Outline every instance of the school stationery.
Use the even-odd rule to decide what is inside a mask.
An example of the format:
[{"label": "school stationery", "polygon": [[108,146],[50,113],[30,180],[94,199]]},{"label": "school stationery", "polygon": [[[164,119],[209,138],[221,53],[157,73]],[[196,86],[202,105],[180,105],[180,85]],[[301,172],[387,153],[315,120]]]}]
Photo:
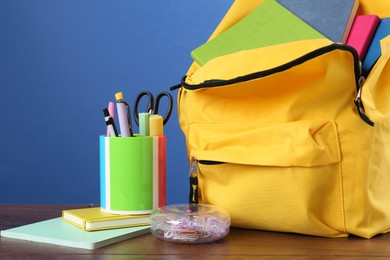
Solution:
[{"label": "school stationery", "polygon": [[150,128],[149,134],[152,136],[163,136],[164,134],[164,128],[163,130],[164,121],[163,117],[160,115],[152,115],[149,117],[149,121],[148,125]]},{"label": "school stationery", "polygon": [[148,112],[141,112],[143,113],[139,113],[138,119],[139,131],[140,136],[148,136],[150,135],[149,122],[150,113]]},{"label": "school stationery", "polygon": [[[219,56],[201,66],[193,63],[178,88],[178,110],[180,126],[185,136],[191,172],[190,201],[215,205],[223,208],[229,212],[233,227],[246,228],[332,237],[344,237],[350,234],[366,238],[390,231],[390,163],[388,159],[390,152],[390,36],[381,40],[381,55],[367,78],[362,77],[358,53],[352,47],[321,39],[316,39],[270,46]],[[255,7],[265,2],[261,0],[236,0],[214,33],[215,37],[243,18]],[[385,9],[390,17],[390,2],[361,0],[360,4],[363,10]]]},{"label": "school stationery", "polygon": [[352,26],[350,33],[347,40],[346,44],[351,46],[355,48],[358,52],[360,61],[363,61],[367,51],[368,47],[371,42],[380,20],[380,18],[376,15],[358,15],[355,19]]},{"label": "school stationery", "polygon": [[324,36],[289,11],[274,0],[266,0],[241,20],[214,38],[192,51],[191,56],[199,65],[203,65],[210,60],[221,55],[273,45],[281,44],[289,42],[311,39],[318,39],[325,38]]},{"label": "school stationery", "polygon": [[289,10],[326,37],[335,42],[346,43],[350,30],[359,6],[359,0],[275,0]]},{"label": "school stationery", "polygon": [[168,100],[167,111],[163,116],[163,121],[165,126],[171,115],[173,106],[173,100],[172,95],[167,92],[164,91],[159,93],[156,97],[152,96],[154,95],[148,91],[141,91],[137,96],[135,100],[133,110],[133,114],[136,124],[139,125],[139,106],[144,96],[147,98],[146,102],[146,108],[144,111],[153,115],[158,114],[159,114],[160,105],[161,99],[164,98]]},{"label": "school stationery", "polygon": [[131,115],[130,108],[127,102],[124,100],[122,92],[119,92],[115,94],[115,96],[117,103],[118,120],[119,120],[121,136],[124,137],[133,136],[133,133],[131,119]]},{"label": "school stationery", "polygon": [[[148,128],[148,133],[153,139],[153,208],[161,207],[166,205],[166,137],[164,134],[163,126],[167,123],[171,115],[173,106],[173,100],[172,95],[167,92],[161,92],[155,97],[148,91],[142,91],[136,97],[133,110],[136,123],[138,124],[140,129]],[[147,123],[144,117],[144,113],[139,113],[139,106],[144,96],[147,97],[146,113],[150,113]],[[168,103],[166,107],[167,112],[162,115],[159,114],[161,98],[167,99]]]},{"label": "school stationery", "polygon": [[151,215],[151,232],[158,238],[169,242],[194,244],[207,243],[221,239],[229,233],[230,229],[230,216],[224,209],[211,205],[178,204],[174,204],[154,210]]},{"label": "school stationery", "polygon": [[[115,109],[114,103],[113,102],[109,102],[108,105],[107,109],[108,109],[109,114],[113,121],[114,121]],[[110,136],[110,130],[108,126],[107,129],[107,136]],[[115,125],[114,123],[113,125]]]},{"label": "school stationery", "polygon": [[147,136],[125,137],[117,138],[107,137],[102,135],[100,138],[100,203],[101,209],[105,212],[113,214],[122,214],[126,215],[131,214],[150,214],[154,207],[153,202],[153,178],[153,136]]},{"label": "school stationery", "polygon": [[390,35],[390,18],[383,18],[380,22],[372,40],[369,46],[364,60],[363,61],[362,67],[364,75],[368,75],[378,59],[381,55],[381,48],[380,41],[384,38]]},{"label": "school stationery", "polygon": [[87,232],[65,221],[60,217],[30,224],[1,231],[1,236],[11,238],[36,242],[51,244],[70,247],[88,249],[92,250],[118,242],[146,234],[150,232],[150,226],[131,227],[118,229],[104,230],[91,232]]},{"label": "school stationery", "polygon": [[118,135],[117,130],[112,117],[111,117],[109,112],[108,109],[104,108],[103,111],[105,117],[106,127],[107,125],[108,135],[106,136],[116,137]]},{"label": "school stationery", "polygon": [[[101,209],[105,212],[113,214],[149,214],[154,209],[161,206],[165,206],[166,202],[166,138],[164,135],[163,126],[169,119],[171,115],[173,106],[173,97],[167,92],[161,92],[155,97],[148,91],[142,91],[137,96],[134,103],[134,117],[135,121],[139,127],[140,133],[132,138],[127,138],[126,135],[119,138],[113,138],[105,136],[100,136],[100,185]],[[125,107],[120,105],[129,105],[124,100],[121,91],[115,95],[118,103],[118,110],[122,108],[123,111],[118,111],[120,121],[131,125],[131,120],[125,120],[125,111],[129,117],[130,110],[124,111]],[[139,112],[140,103],[145,101],[143,100],[146,95],[146,108],[145,112]],[[167,110],[163,116],[158,114],[161,106]],[[160,99],[167,99],[167,104],[162,104]]]},{"label": "school stationery", "polygon": [[91,208],[85,208],[77,209],[63,210],[62,215],[63,219],[68,222],[84,230],[89,231],[118,228],[128,227],[135,226],[144,226],[150,224],[150,215],[126,215],[110,214],[102,211],[100,207],[93,207]]}]

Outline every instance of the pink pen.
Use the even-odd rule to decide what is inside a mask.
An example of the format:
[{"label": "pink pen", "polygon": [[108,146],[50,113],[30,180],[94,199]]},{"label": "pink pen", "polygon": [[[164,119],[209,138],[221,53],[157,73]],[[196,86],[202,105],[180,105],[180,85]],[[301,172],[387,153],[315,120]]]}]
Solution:
[{"label": "pink pen", "polygon": [[[112,118],[113,120],[114,118],[114,112],[115,114],[114,109],[115,111],[114,107],[114,103],[113,102],[109,102],[108,106],[108,110],[110,115]],[[109,130],[107,127],[107,137],[110,136]]]}]

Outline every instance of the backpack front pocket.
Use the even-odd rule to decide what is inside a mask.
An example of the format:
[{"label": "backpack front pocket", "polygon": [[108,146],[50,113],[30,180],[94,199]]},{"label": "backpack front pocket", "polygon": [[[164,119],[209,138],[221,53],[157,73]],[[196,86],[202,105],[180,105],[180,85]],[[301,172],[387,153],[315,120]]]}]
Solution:
[{"label": "backpack front pocket", "polygon": [[[313,235],[330,236],[346,236],[344,220],[342,185],[341,154],[336,122],[319,120],[310,121],[302,121],[283,123],[270,126],[258,126],[244,131],[230,123],[194,123],[189,126],[190,136],[198,136],[187,141],[191,151],[191,156],[198,160],[199,196],[199,202],[218,205],[226,209],[231,215],[233,226],[239,227],[294,232]],[[195,132],[200,130],[203,135]]]}]

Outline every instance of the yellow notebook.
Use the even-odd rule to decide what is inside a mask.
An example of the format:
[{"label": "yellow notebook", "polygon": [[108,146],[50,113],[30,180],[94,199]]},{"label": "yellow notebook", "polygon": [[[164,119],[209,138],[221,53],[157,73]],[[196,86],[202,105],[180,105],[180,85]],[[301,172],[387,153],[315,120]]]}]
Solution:
[{"label": "yellow notebook", "polygon": [[93,207],[91,208],[74,209],[68,210],[63,210],[62,214],[62,218],[69,223],[79,227],[84,230],[89,231],[109,229],[118,228],[150,225],[150,214],[140,215],[122,215],[110,214],[102,211],[100,207]]}]

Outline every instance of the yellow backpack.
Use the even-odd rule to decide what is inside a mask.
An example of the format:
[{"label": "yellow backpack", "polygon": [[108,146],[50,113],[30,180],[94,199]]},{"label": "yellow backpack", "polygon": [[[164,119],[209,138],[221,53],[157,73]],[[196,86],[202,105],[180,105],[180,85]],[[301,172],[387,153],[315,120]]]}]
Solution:
[{"label": "yellow backpack", "polygon": [[[191,165],[193,182],[191,200],[220,206],[230,213],[233,227],[289,232],[332,237],[344,237],[352,234],[367,238],[390,231],[390,36],[382,41],[382,55],[365,81],[361,75],[357,53],[350,47],[325,40],[308,40],[266,47],[225,55],[211,60],[202,66],[193,63],[183,80],[178,95],[178,109],[180,126],[185,135],[189,161]],[[211,37],[215,37],[254,9],[262,0],[236,0]],[[360,0],[359,13],[375,13],[382,17],[390,16],[390,1]]]}]

